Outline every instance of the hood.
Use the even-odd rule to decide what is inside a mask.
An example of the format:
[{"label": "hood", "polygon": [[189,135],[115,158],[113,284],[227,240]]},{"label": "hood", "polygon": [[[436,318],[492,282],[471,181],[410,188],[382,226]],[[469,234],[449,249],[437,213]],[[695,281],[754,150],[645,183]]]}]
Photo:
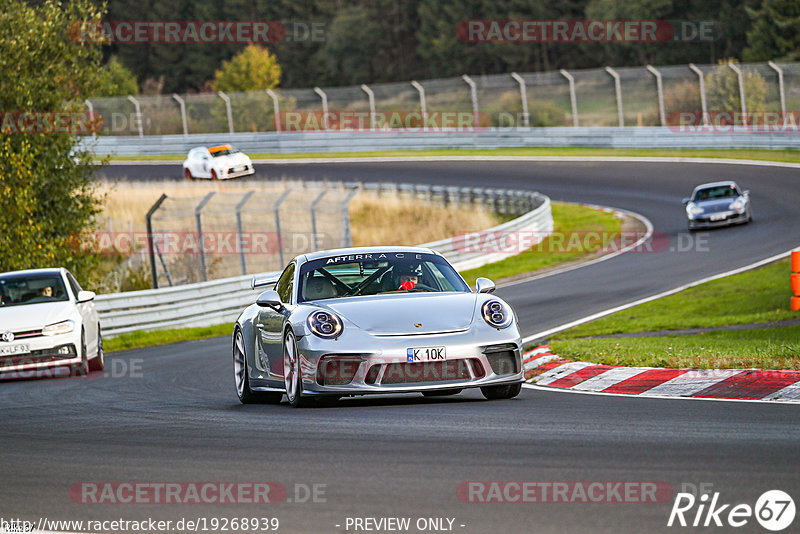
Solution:
[{"label": "hood", "polygon": [[241,152],[234,154],[230,155],[220,156],[214,159],[215,162],[217,162],[223,166],[232,166],[239,165],[250,164],[250,160],[248,156]]},{"label": "hood", "polygon": [[0,332],[9,331],[15,332],[36,329],[71,318],[76,314],[72,301],[58,301],[56,302],[41,303],[4,307],[0,307]]},{"label": "hood", "polygon": [[465,292],[461,293],[437,293],[397,294],[359,297],[351,297],[319,302],[320,307],[327,308],[368,333],[376,335],[410,335],[461,330],[468,328],[472,322],[476,298],[476,294]]},{"label": "hood", "polygon": [[695,203],[696,206],[701,207],[704,211],[711,212],[728,211],[730,204],[734,202],[738,197],[728,197],[730,198],[707,200],[696,202]]}]

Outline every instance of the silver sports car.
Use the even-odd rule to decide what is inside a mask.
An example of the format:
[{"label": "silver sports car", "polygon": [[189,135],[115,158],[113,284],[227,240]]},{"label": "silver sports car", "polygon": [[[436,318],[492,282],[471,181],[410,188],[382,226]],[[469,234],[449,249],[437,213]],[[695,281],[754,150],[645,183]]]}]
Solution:
[{"label": "silver sports car", "polygon": [[442,255],[430,249],[402,247],[371,247],[322,251],[293,258],[278,279],[253,280],[253,287],[275,287],[265,291],[237,318],[232,339],[235,382],[240,402],[280,403],[284,393],[292,406],[356,395],[419,392],[429,396],[458,394],[464,388],[480,387],[486,399],[512,398],[519,394],[523,380],[521,355],[522,343],[515,314],[508,304],[491,294],[496,286],[486,278],[477,279],[475,294]]},{"label": "silver sports car", "polygon": [[752,221],[752,212],[748,190],[742,191],[734,181],[724,181],[698,185],[694,190],[691,197],[683,200],[688,221],[688,229],[691,230],[736,224],[743,224]]}]

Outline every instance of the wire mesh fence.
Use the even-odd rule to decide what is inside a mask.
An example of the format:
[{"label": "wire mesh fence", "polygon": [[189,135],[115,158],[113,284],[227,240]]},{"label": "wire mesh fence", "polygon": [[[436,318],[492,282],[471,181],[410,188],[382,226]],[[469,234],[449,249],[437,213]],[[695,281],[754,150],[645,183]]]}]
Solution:
[{"label": "wire mesh fence", "polygon": [[460,77],[343,87],[244,92],[102,98],[87,100],[91,112],[102,117],[102,135],[155,135],[238,132],[435,129],[493,127],[590,126],[664,126],[678,124],[682,113],[696,114],[698,124],[706,113],[718,111],[746,112],[742,105],[751,113],[792,111],[800,108],[800,63],[761,63],[635,67]]}]

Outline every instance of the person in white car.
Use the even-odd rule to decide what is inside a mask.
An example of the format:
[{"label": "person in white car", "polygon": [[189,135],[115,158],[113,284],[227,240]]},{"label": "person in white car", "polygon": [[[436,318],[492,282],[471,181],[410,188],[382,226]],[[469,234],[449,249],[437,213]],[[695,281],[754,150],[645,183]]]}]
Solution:
[{"label": "person in white car", "polygon": [[63,268],[52,268],[10,272],[0,274],[0,378],[45,376],[54,368],[67,368],[72,376],[83,376],[92,371],[100,371],[105,367],[99,319],[93,303],[95,296],[93,292],[83,290],[70,272]]}]

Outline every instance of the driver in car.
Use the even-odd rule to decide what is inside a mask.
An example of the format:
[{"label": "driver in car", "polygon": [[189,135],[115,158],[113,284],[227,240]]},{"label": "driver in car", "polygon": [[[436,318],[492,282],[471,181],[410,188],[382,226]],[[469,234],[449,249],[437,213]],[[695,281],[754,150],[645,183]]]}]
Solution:
[{"label": "driver in car", "polygon": [[419,276],[416,270],[415,271],[411,265],[404,265],[399,270],[398,281],[399,285],[398,290],[410,290],[415,288],[419,282]]}]

